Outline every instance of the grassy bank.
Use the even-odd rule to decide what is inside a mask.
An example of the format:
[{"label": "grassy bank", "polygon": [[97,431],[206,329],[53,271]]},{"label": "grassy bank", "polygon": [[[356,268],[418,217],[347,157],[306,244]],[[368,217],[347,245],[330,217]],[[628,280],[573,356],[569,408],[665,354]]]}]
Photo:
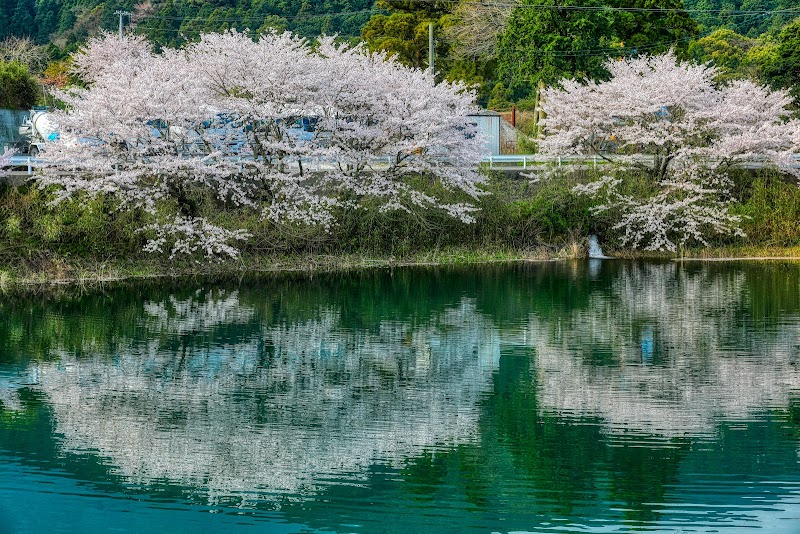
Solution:
[{"label": "grassy bank", "polygon": [[35,187],[6,188],[0,191],[0,286],[17,283],[36,284],[70,281],[96,281],[138,277],[200,275],[254,271],[346,269],[378,265],[449,264],[565,257],[581,255],[581,244],[591,224],[587,202],[573,194],[567,183],[553,182],[535,186],[527,180],[494,178],[489,187],[490,194],[480,198],[476,223],[467,225],[439,211],[382,212],[370,206],[338,213],[339,224],[329,229],[299,225],[277,225],[249,213],[222,210],[206,199],[197,202],[205,211],[200,214],[228,227],[245,228],[252,236],[241,248],[241,256],[235,260],[211,261],[201,257],[169,257],[169,253],[153,254],[142,252],[147,236],[138,230],[153,221],[145,212],[116,210],[110,201],[82,199],[52,207],[50,194]]},{"label": "grassy bank", "polygon": [[[579,174],[535,182],[494,175],[488,187],[490,194],[480,199],[476,223],[466,225],[439,212],[382,212],[368,207],[339,213],[339,224],[329,230],[297,225],[276,225],[244,212],[222,211],[207,201],[204,215],[232,227],[244,227],[254,236],[242,246],[242,255],[235,260],[215,261],[189,257],[170,259],[168,254],[149,254],[142,251],[147,236],[137,230],[153,221],[144,212],[116,210],[110,201],[83,199],[53,207],[50,194],[31,186],[0,189],[0,287],[19,284],[85,283],[112,280],[166,276],[211,275],[277,271],[325,271],[380,266],[396,266],[416,264],[451,264],[584,257],[586,235],[597,234],[607,253],[624,258],[672,258],[676,255],[614,249],[618,238],[609,219],[590,215],[590,200],[575,194],[571,188],[590,177]],[[736,213],[745,217],[742,227],[747,237],[713,237],[710,248],[692,248],[684,251],[685,258],[764,257],[800,257],[800,187],[773,173],[763,172],[756,174],[742,172],[735,177]]]},{"label": "grassy bank", "polygon": [[285,272],[326,272],[379,267],[396,267],[416,265],[457,265],[515,261],[542,261],[569,257],[573,249],[564,249],[552,255],[547,251],[515,251],[507,250],[481,251],[454,248],[445,250],[426,251],[401,257],[360,255],[356,254],[324,255],[278,255],[244,256],[234,261],[202,263],[190,261],[164,261],[158,258],[114,259],[105,261],[89,258],[68,258],[54,257],[42,259],[38,263],[24,266],[8,265],[0,269],[0,289],[18,285],[37,286],[72,284],[91,284],[124,280],[176,277],[210,277],[254,273]]}]

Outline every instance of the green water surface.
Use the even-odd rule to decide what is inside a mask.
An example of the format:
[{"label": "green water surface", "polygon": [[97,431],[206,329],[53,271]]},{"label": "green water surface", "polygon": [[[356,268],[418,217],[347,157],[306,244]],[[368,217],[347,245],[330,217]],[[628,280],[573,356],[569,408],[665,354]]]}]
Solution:
[{"label": "green water surface", "polygon": [[800,263],[650,263],[595,260],[571,263],[528,263],[456,268],[413,268],[336,274],[131,285],[37,296],[0,296],[0,533],[103,532],[650,532],[800,532]]}]

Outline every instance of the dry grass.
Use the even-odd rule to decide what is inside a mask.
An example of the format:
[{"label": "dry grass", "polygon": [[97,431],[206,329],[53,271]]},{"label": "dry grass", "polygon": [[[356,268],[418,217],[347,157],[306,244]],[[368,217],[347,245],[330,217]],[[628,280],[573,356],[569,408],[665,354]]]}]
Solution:
[{"label": "dry grass", "polygon": [[28,287],[33,289],[51,286],[86,286],[126,280],[239,275],[250,273],[289,272],[328,272],[380,267],[393,267],[423,265],[458,265],[518,261],[538,261],[574,257],[567,254],[555,255],[543,247],[532,250],[516,251],[507,250],[481,251],[466,249],[451,249],[425,252],[405,257],[378,257],[354,254],[344,255],[310,255],[258,256],[245,257],[235,261],[198,263],[190,261],[166,263],[162,260],[108,261],[101,262],[84,259],[72,259],[57,257],[39,258],[38,262],[0,266],[0,289]]}]

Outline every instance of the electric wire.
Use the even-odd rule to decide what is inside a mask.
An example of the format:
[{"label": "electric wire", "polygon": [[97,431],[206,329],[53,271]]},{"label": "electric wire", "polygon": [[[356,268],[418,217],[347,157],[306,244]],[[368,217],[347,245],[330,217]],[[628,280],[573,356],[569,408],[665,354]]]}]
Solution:
[{"label": "electric wire", "polygon": [[[472,0],[405,0],[413,4],[433,3],[444,4],[466,4],[495,7],[513,7],[531,9],[555,9],[571,11],[579,11],[642,12],[659,14],[682,13],[716,13],[729,17],[746,17],[745,23],[765,17],[784,14],[800,14],[800,8],[773,10],[733,10],[638,8],[630,8],[606,6],[550,6],[542,4],[523,4],[515,2],[480,2]],[[588,57],[621,54],[631,55],[640,52],[678,44],[710,35],[714,30],[695,36],[687,36],[635,46],[608,47],[578,50],[539,50],[528,47],[520,47],[511,50],[524,52],[528,55],[550,57]],[[194,27],[172,28],[153,25],[151,22],[164,21],[186,23],[200,23],[209,21],[209,17],[187,17],[152,15],[143,16],[133,27],[136,31],[155,32],[168,32],[186,35],[198,35],[211,30]],[[374,8],[370,9],[313,14],[299,14],[286,16],[274,15],[258,17],[214,18],[213,23],[238,23],[242,22],[257,23],[260,17],[262,23],[274,17],[288,21],[329,19],[335,17],[340,17],[387,13],[385,9]],[[259,33],[257,29],[247,29],[253,36]]]},{"label": "electric wire", "polygon": [[600,5],[594,6],[567,5],[531,4],[516,2],[461,0],[405,0],[411,4],[431,4],[470,5],[484,7],[501,7],[532,10],[584,11],[605,11],[628,12],[668,13],[729,14],[745,16],[750,15],[795,13],[800,14],[800,8],[791,8],[771,10],[743,10],[717,9],[679,8],[658,8],[611,6]]}]

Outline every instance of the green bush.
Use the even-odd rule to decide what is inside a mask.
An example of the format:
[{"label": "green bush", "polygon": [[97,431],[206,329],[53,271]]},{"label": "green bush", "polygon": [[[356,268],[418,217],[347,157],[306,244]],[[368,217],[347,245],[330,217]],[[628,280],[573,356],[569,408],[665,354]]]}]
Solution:
[{"label": "green bush", "polygon": [[26,67],[17,62],[0,62],[0,108],[17,109],[30,109],[37,101],[39,92],[38,85],[26,68]]},{"label": "green bush", "polygon": [[743,221],[742,228],[746,235],[742,240],[745,244],[775,246],[792,246],[800,244],[800,188],[793,179],[788,181],[777,172],[762,172],[752,179],[750,186],[741,188],[741,203],[736,205],[735,212],[746,217]]},{"label": "green bush", "polygon": [[[368,202],[357,209],[343,209],[338,215],[338,223],[329,229],[292,224],[281,225],[264,220],[249,211],[224,209],[214,198],[193,198],[199,214],[229,228],[245,228],[254,236],[242,246],[242,253],[253,255],[296,253],[328,255],[351,254],[404,257],[422,252],[454,248],[471,248],[477,251],[527,250],[542,246],[560,247],[571,240],[602,229],[590,214],[588,200],[573,193],[574,178],[564,176],[531,183],[527,178],[509,178],[498,173],[488,182],[486,195],[479,198],[474,224],[465,224],[438,210],[382,211]],[[0,234],[0,248],[42,252],[50,255],[89,258],[140,258],[146,255],[141,251],[146,236],[138,229],[152,221],[150,216],[136,211],[118,210],[111,200],[81,198],[51,206],[49,193],[34,187],[0,189],[0,220],[3,224]],[[469,200],[418,176],[419,184],[429,193],[452,202]]]}]

